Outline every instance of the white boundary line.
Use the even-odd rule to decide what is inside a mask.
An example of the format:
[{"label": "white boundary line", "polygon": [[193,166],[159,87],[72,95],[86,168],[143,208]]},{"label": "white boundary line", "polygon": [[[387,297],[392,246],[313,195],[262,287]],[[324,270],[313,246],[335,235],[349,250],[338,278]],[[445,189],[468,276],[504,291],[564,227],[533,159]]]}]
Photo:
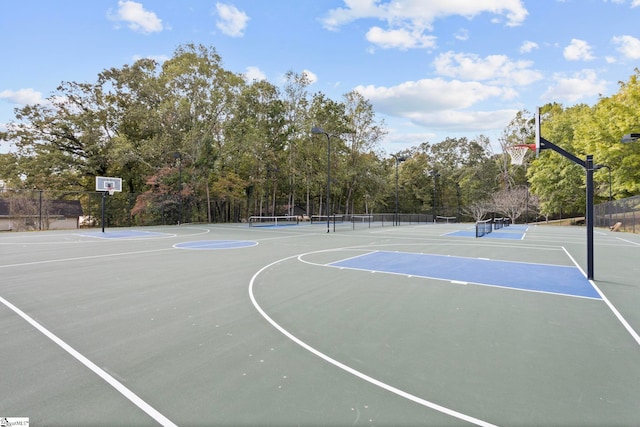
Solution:
[{"label": "white boundary line", "polygon": [[[248,290],[251,301],[255,308],[262,316],[266,320],[276,329],[288,338],[303,348],[331,364],[361,379],[390,392],[421,405],[461,420],[483,427],[496,427],[495,425],[426,400],[382,382],[342,363],[321,352],[290,333],[271,318],[261,307],[258,303],[254,295],[253,288],[256,280],[259,275],[266,270],[280,263],[306,254],[295,255],[275,261],[263,267],[257,272],[251,278]],[[336,249],[331,249],[328,251],[333,251]]]},{"label": "white boundary line", "polygon": [[165,248],[149,250],[139,251],[126,252],[122,252],[107,254],[93,255],[67,258],[47,260],[35,261],[20,263],[12,264],[0,265],[0,268],[20,267],[25,266],[44,264],[63,262],[102,258],[111,257],[124,256],[128,255],[149,253],[166,251],[173,250],[177,250],[171,246],[170,248]]},{"label": "white boundary line", "polygon": [[[211,229],[201,228],[189,228],[192,230],[200,230],[199,232],[186,234],[175,234],[160,232],[147,232],[150,233],[156,233],[165,234],[162,236],[151,236],[136,238],[98,238],[88,235],[89,233],[84,234],[75,232],[62,234],[52,234],[44,236],[41,234],[32,234],[28,236],[16,233],[16,236],[2,236],[10,239],[15,238],[19,239],[26,238],[43,238],[48,237],[57,238],[61,237],[66,238],[70,237],[79,238],[83,238],[76,240],[62,240],[29,242],[25,241],[10,241],[0,240],[0,245],[42,245],[71,244],[90,244],[99,241],[107,241],[111,242],[126,241],[147,241],[157,239],[178,238],[194,236],[210,233]],[[95,233],[100,233],[96,231]]]},{"label": "white boundary line", "polygon": [[[174,244],[173,247],[174,249],[203,251],[206,250],[225,250],[242,249],[252,247],[259,245],[259,242],[252,240],[201,240],[195,241],[182,242]],[[223,246],[226,244],[238,244],[237,246]],[[180,246],[183,245],[187,245],[189,244],[197,244],[193,246]],[[250,243],[251,244],[241,245],[239,244]]]},{"label": "white boundary line", "polygon": [[164,416],[121,383],[61,339],[41,325],[21,310],[0,296],[0,302],[17,314],[48,338],[64,350],[114,388],[122,395],[163,426],[174,427],[178,427],[174,423]]},{"label": "white boundary line", "polygon": [[640,243],[638,243],[625,239],[617,237],[615,238],[622,241],[623,241],[627,243],[629,243],[633,245],[640,246]]},{"label": "white boundary line", "polygon": [[[134,230],[125,230],[132,233],[142,233],[138,235],[127,236],[124,234],[120,236],[114,237],[109,237],[109,233],[118,233],[112,229],[110,232],[103,233],[98,231],[94,232],[76,234],[77,236],[89,238],[93,239],[106,240],[124,240],[128,241],[135,240],[149,240],[157,238],[170,238],[177,237],[177,234],[146,231]],[[122,232],[124,233],[124,229]]]},{"label": "white boundary line", "polygon": [[[594,281],[589,279],[589,281],[594,288],[600,295],[602,299],[607,305],[616,317],[622,324],[639,346],[640,344],[640,336],[631,326],[605,295],[599,288]],[[563,247],[562,248],[571,260],[582,273],[586,278],[587,276],[585,273],[575,260],[566,249],[567,248]]]}]

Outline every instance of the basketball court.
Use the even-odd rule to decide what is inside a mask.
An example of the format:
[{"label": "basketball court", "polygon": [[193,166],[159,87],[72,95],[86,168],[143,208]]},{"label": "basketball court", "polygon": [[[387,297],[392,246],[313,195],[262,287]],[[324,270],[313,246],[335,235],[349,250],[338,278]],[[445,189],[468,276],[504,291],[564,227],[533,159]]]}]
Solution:
[{"label": "basketball court", "polygon": [[[0,417],[28,417],[32,425],[326,426],[423,425],[530,425],[633,426],[640,417],[640,283],[640,236],[601,230],[595,232],[595,281],[585,279],[585,229],[580,227],[512,226],[479,238],[458,233],[473,230],[473,224],[429,224],[358,228],[344,222],[327,234],[326,224],[301,223],[287,226],[207,225],[0,234],[0,313],[3,350]],[[520,235],[515,239],[489,237],[501,233]]]}]

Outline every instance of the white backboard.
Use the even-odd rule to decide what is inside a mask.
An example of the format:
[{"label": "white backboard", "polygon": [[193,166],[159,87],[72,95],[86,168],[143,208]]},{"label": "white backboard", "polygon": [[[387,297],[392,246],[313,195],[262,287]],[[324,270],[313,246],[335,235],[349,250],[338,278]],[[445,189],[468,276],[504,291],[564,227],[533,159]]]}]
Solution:
[{"label": "white backboard", "polygon": [[96,191],[100,191],[104,192],[106,191],[121,192],[122,190],[122,179],[115,177],[108,177],[96,176]]}]

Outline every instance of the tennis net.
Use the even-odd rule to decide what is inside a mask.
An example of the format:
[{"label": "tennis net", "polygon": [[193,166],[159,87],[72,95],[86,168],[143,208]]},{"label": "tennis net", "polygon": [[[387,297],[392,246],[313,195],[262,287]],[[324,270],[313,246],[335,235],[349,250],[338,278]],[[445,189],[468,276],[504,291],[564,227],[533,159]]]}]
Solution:
[{"label": "tennis net", "polygon": [[492,219],[487,219],[489,220],[477,221],[475,225],[476,229],[476,238],[478,238],[486,235],[487,234],[491,233],[493,228]]},{"label": "tennis net", "polygon": [[288,215],[281,216],[251,216],[249,219],[249,227],[269,227],[282,226],[297,225],[300,219],[298,216]]},{"label": "tennis net", "polygon": [[435,222],[438,223],[447,223],[445,224],[452,223],[456,223],[457,221],[457,217],[453,216],[436,216],[435,218]]}]

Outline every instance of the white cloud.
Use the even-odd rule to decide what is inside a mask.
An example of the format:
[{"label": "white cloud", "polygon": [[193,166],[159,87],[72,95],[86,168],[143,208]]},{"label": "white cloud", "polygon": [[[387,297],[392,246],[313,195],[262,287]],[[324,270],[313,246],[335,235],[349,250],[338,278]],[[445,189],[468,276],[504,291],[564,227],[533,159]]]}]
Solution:
[{"label": "white cloud", "polygon": [[539,80],[543,77],[541,73],[531,69],[532,62],[528,61],[512,61],[505,55],[490,55],[482,58],[474,54],[456,53],[449,51],[438,56],[434,61],[434,65],[437,73],[444,76],[469,80],[488,81],[498,83],[505,83],[523,86],[527,85]]},{"label": "white cloud", "polygon": [[[622,35],[624,36],[613,37],[612,42],[618,46],[616,50],[622,54],[625,58],[632,59],[640,59],[640,39],[634,37],[629,35]],[[637,1],[640,3],[640,0]]]},{"label": "white cloud", "polygon": [[[488,13],[500,18],[491,21],[497,22],[506,17],[506,26],[516,26],[522,24],[528,13],[521,0],[495,0],[489,1],[467,0],[391,0],[384,3],[379,0],[344,0],[346,7],[332,9],[322,21],[325,28],[331,30],[336,30],[341,26],[360,19],[375,19],[387,22],[387,29],[376,26],[371,27],[366,34],[367,40],[386,49],[391,48],[407,49],[412,48],[429,48],[435,46],[435,37],[425,35],[425,31],[430,31],[435,20],[452,16],[462,16],[470,19],[481,14]],[[464,31],[454,36],[464,41],[468,35]]]},{"label": "white cloud", "polygon": [[[430,140],[436,137],[436,133],[432,132],[407,132],[403,129],[401,130],[394,127],[387,127],[388,133],[384,139],[386,144],[394,145],[397,144],[401,144],[405,146],[418,146],[422,143]],[[413,127],[417,128],[416,124],[409,123],[402,123],[402,128]]]},{"label": "white cloud", "polygon": [[570,44],[564,48],[564,55],[565,59],[572,61],[576,61],[580,60],[587,61],[595,59],[591,52],[591,46],[585,41],[577,39],[572,39]]},{"label": "white cloud", "polygon": [[394,116],[408,117],[417,112],[421,114],[442,111],[468,108],[479,102],[492,98],[498,98],[511,97],[513,94],[512,90],[483,84],[476,82],[464,82],[457,80],[449,81],[439,78],[434,79],[425,79],[417,81],[409,81],[393,87],[357,86],[355,89],[372,102],[378,112]]},{"label": "white cloud", "polygon": [[417,112],[407,116],[416,124],[428,127],[432,129],[453,130],[463,132],[480,132],[489,130],[504,129],[517,113],[518,109],[504,109],[506,110],[476,111],[446,110],[437,112]]},{"label": "white cloud", "polygon": [[429,48],[434,47],[436,38],[433,36],[426,36],[421,32],[411,32],[406,29],[397,29],[385,30],[380,27],[374,26],[367,32],[366,37],[368,41],[385,49],[394,48],[398,48],[402,50],[406,50],[412,48]]},{"label": "white cloud", "polygon": [[245,73],[243,74],[246,81],[251,82],[256,81],[267,80],[266,74],[259,69],[258,67],[252,66],[248,66],[246,69]]},{"label": "white cloud", "polygon": [[383,3],[378,0],[345,0],[346,8],[331,9],[323,22],[326,29],[336,29],[340,26],[359,19],[373,18],[387,21],[391,24],[403,21],[411,22],[412,27],[424,29],[429,28],[436,19],[456,15],[470,18],[483,13],[488,13],[507,18],[507,26],[516,26],[522,24],[528,13],[521,0],[496,0],[488,1],[466,0],[432,0],[428,1],[420,0],[393,0]]},{"label": "white cloud", "polygon": [[532,41],[526,41],[521,45],[520,49],[520,53],[529,53],[535,49],[536,49],[540,48],[538,44]]},{"label": "white cloud", "polygon": [[164,28],[161,19],[158,18],[155,13],[145,10],[142,4],[132,1],[124,1],[120,0],[118,3],[118,11],[113,15],[110,10],[108,13],[108,17],[113,20],[126,22],[129,28],[134,31],[147,34],[149,33],[162,31]]},{"label": "white cloud", "polygon": [[30,88],[25,89],[21,89],[16,91],[9,90],[5,90],[0,93],[0,99],[3,99],[11,103],[21,105],[29,105],[42,103],[45,101],[40,92],[38,92]]},{"label": "white cloud", "polygon": [[454,37],[458,40],[465,41],[469,39],[469,31],[466,29],[459,29],[454,35]]},{"label": "white cloud", "polygon": [[136,61],[144,58],[151,59],[155,61],[160,64],[170,59],[170,57],[169,56],[160,54],[161,55],[134,55],[133,57],[134,61]]},{"label": "white cloud", "polygon": [[304,70],[303,69],[302,74],[304,74],[308,80],[310,84],[312,84],[318,81],[318,78],[316,74],[308,70]]},{"label": "white cloud", "polygon": [[596,71],[587,69],[569,76],[561,74],[556,74],[553,78],[554,82],[541,97],[544,101],[561,101],[573,103],[583,99],[601,95],[606,92],[607,84],[606,80],[598,79]]},{"label": "white cloud", "polygon": [[505,100],[517,96],[516,92],[511,88],[495,85],[490,85],[475,81],[448,80],[440,78],[409,81],[392,87],[374,86],[359,86],[354,89],[371,102],[377,112],[393,120],[409,120],[414,126],[426,127],[432,130],[444,130],[458,132],[477,132],[504,128],[516,113],[518,109],[504,109],[481,111],[476,108],[479,104],[497,100],[500,104]]},{"label": "white cloud", "polygon": [[235,6],[222,3],[216,3],[216,12],[219,18],[216,23],[216,27],[222,31],[225,34],[232,37],[240,37],[244,35],[244,31],[250,18],[242,11],[238,10]]}]

